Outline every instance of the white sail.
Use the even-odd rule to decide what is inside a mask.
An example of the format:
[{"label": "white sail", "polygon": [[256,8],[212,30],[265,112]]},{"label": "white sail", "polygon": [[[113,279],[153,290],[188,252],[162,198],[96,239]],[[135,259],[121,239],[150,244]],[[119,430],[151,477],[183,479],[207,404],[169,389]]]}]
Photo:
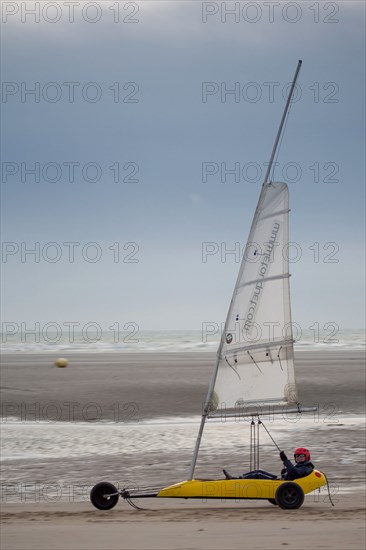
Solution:
[{"label": "white sail", "polygon": [[291,322],[289,282],[288,241],[288,189],[285,183],[270,183],[263,186],[253,221],[246,248],[235,287],[219,349],[218,368],[211,398],[209,416],[214,412],[222,414],[241,413],[257,407],[297,403],[293,358],[293,340]]}]

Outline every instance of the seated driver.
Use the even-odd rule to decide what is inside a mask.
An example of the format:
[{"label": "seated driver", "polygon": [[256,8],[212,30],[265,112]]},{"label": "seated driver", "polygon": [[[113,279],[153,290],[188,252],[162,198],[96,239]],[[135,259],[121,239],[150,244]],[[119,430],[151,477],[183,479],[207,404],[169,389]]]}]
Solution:
[{"label": "seated driver", "polygon": [[291,480],[297,479],[309,475],[313,471],[314,467],[310,460],[310,452],[308,449],[301,447],[295,449],[294,456],[295,464],[292,463],[287,457],[283,450],[280,453],[280,457],[283,462],[285,467],[282,471],[282,479]]},{"label": "seated driver", "polygon": [[[284,451],[280,451],[280,457],[284,464],[285,468],[281,471],[282,479],[288,480],[292,480],[307,476],[313,471],[314,467],[310,460],[310,451],[305,448],[301,447],[294,450],[295,465],[288,459]],[[223,471],[227,479],[267,479],[273,480],[277,479],[277,476],[263,470],[254,470],[237,477],[232,476],[224,469]]]}]

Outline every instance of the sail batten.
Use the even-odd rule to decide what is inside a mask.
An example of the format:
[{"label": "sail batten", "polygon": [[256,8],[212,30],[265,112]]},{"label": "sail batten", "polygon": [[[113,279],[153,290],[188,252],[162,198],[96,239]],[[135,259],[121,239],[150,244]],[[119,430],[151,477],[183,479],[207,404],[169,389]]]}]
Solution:
[{"label": "sail batten", "polygon": [[285,214],[290,212],[290,209],[285,209],[287,210],[284,210],[268,214],[265,216],[260,216],[261,221],[262,220],[267,219],[273,217],[277,217],[275,216]]},{"label": "sail batten", "polygon": [[271,276],[273,277],[260,278],[247,282],[245,282],[242,284],[238,286],[238,289],[242,288],[246,286],[251,285],[260,281],[265,282],[273,280],[280,279],[288,278],[290,277],[290,273],[284,273],[286,274]]},{"label": "sail batten", "polygon": [[288,346],[293,346],[293,340],[282,340],[278,341],[256,344],[234,348],[225,351],[225,356],[231,356],[239,353],[243,353],[247,351],[256,350],[269,350],[269,349],[282,347],[284,348]]},{"label": "sail batten", "polygon": [[218,366],[210,404],[210,414],[235,410],[248,404],[261,403],[284,405],[297,403],[293,358],[293,339],[291,321],[289,280],[288,237],[288,189],[286,183],[270,183],[263,186],[255,213],[246,247],[246,253],[242,261],[229,309],[218,353]]}]

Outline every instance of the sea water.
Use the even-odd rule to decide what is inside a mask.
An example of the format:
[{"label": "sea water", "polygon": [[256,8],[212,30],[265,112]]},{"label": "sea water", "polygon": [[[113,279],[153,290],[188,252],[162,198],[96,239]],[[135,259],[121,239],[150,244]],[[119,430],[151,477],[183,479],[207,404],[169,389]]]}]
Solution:
[{"label": "sea water", "polygon": [[[51,327],[40,327],[33,334],[20,330],[13,334],[2,333],[1,340],[2,353],[29,353],[52,352],[62,354],[69,352],[111,353],[128,352],[199,352],[216,351],[220,338],[220,331],[214,327],[209,327],[204,330],[170,331],[141,331],[137,325],[120,331],[104,329],[94,324],[83,331],[70,331],[63,327],[56,331]],[[295,324],[293,329],[295,344],[295,351],[308,350],[331,350],[335,349],[350,350],[365,350],[365,330],[358,329],[341,330],[333,324],[324,328],[316,324],[310,329],[302,329]]]}]

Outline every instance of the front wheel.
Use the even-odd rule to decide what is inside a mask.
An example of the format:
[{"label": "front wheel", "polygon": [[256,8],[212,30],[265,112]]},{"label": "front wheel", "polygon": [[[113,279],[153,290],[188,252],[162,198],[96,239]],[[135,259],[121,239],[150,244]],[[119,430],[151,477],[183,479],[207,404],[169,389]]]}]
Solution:
[{"label": "front wheel", "polygon": [[92,489],[90,495],[90,499],[92,503],[97,509],[102,510],[109,510],[113,508],[117,503],[119,498],[118,490],[113,484],[106,482],[102,482],[95,485]]},{"label": "front wheel", "polygon": [[277,505],[277,503],[275,499],[268,499],[269,502],[274,505]]},{"label": "front wheel", "polygon": [[297,483],[288,482],[280,485],[277,489],[275,495],[275,501],[281,508],[286,509],[296,509],[301,507],[304,501],[304,493],[302,489]]}]

